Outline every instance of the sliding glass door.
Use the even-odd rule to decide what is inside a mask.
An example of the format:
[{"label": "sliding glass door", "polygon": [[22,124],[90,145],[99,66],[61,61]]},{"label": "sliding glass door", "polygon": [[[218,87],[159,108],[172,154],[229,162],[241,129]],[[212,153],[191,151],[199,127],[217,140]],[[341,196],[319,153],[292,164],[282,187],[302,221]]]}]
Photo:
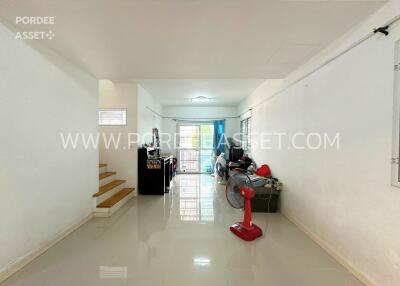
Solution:
[{"label": "sliding glass door", "polygon": [[200,125],[183,125],[179,124],[178,127],[179,140],[178,147],[178,153],[179,171],[193,173],[200,172],[200,166],[199,162],[200,154]]},{"label": "sliding glass door", "polygon": [[204,124],[200,126],[200,172],[205,173],[212,173],[213,169],[212,162],[213,151],[214,133],[214,128],[213,124]]},{"label": "sliding glass door", "polygon": [[214,127],[212,123],[207,124],[205,123],[178,123],[178,129],[179,139],[178,146],[179,172],[186,173],[211,173],[213,168],[211,161],[213,150]]}]

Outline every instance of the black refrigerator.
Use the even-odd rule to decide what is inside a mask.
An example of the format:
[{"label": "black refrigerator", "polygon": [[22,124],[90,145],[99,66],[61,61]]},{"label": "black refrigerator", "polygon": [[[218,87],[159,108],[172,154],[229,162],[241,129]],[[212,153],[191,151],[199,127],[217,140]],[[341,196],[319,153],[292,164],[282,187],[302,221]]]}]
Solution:
[{"label": "black refrigerator", "polygon": [[139,194],[146,195],[164,195],[164,193],[169,192],[170,184],[172,177],[172,157],[156,157],[147,155],[151,152],[155,152],[153,149],[143,148],[138,148],[138,188]]}]

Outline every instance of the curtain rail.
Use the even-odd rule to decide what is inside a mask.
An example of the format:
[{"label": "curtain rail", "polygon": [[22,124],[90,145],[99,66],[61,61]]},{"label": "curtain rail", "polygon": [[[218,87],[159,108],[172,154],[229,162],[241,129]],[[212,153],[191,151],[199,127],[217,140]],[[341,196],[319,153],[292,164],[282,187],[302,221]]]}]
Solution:
[{"label": "curtain rail", "polygon": [[159,113],[151,108],[147,106],[146,107],[146,108],[158,116],[165,119],[180,120],[204,120],[202,121],[211,120],[219,120],[232,119],[239,118],[239,115],[235,116],[217,117],[199,118],[182,117],[172,116],[165,116]]}]

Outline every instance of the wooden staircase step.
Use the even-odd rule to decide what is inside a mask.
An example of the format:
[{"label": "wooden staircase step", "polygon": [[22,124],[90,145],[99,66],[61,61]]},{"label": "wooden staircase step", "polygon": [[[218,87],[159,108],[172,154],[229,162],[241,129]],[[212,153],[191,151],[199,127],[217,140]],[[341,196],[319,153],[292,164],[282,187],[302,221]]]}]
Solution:
[{"label": "wooden staircase step", "polygon": [[115,180],[103,186],[99,187],[99,191],[93,195],[93,197],[97,197],[105,193],[122,184],[126,182],[125,180]]},{"label": "wooden staircase step", "polygon": [[108,165],[106,164],[100,163],[99,166],[99,168],[106,167]]},{"label": "wooden staircase step", "polygon": [[116,174],[116,172],[102,172],[104,173],[100,173],[99,176],[99,180],[100,180],[104,179],[108,177]]},{"label": "wooden staircase step", "polygon": [[125,197],[134,191],[134,188],[125,188],[113,196],[101,203],[96,207],[99,208],[110,208],[116,204],[120,201]]}]

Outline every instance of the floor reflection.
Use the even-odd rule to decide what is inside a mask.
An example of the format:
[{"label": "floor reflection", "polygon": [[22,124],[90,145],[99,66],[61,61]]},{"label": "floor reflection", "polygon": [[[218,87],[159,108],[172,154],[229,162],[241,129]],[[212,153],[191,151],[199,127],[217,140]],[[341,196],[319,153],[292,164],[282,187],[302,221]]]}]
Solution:
[{"label": "floor reflection", "polygon": [[179,212],[181,221],[204,222],[214,222],[214,217],[213,180],[211,180],[205,176],[182,175],[180,178],[178,187],[179,199]]},{"label": "floor reflection", "polygon": [[243,218],[243,212],[232,208],[226,201],[224,186],[217,184],[212,176],[183,174],[175,177],[171,192],[162,196],[139,196],[133,199],[111,217],[107,218],[95,218],[72,233],[5,282],[1,286],[67,286],[74,285],[97,286],[126,286],[130,285],[149,286],[193,286],[214,285],[233,286],[237,285],[254,286],[280,286],[284,285],[309,286],[357,286],[362,285],[307,236],[279,214],[254,213],[253,221],[265,230],[265,235],[253,242],[244,242],[229,231],[229,225]]}]

